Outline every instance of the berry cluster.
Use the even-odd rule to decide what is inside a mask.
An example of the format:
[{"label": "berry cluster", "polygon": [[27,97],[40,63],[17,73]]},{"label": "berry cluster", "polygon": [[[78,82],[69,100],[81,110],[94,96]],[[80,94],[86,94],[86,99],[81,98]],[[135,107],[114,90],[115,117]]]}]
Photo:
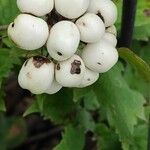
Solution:
[{"label": "berry cluster", "polygon": [[[114,3],[110,0],[17,0],[18,7],[22,13],[9,25],[8,31],[8,35],[13,42],[19,47],[25,50],[36,50],[46,45],[50,57],[49,58],[42,56],[35,56],[26,60],[21,69],[19,74],[18,81],[21,87],[30,91],[35,94],[39,94],[44,93],[53,94],[59,91],[63,87],[75,87],[82,88],[93,84],[99,77],[99,73],[103,73],[106,72],[114,66],[118,60],[118,53],[115,47],[117,43],[116,35],[117,33],[114,24],[117,18],[117,9]],[[84,49],[80,50],[80,45],[84,45]]]}]

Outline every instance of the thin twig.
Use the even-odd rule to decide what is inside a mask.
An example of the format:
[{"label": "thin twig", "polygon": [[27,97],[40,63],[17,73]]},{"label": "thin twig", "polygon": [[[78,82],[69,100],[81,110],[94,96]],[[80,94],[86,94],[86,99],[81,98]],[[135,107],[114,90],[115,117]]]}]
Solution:
[{"label": "thin twig", "polygon": [[0,25],[0,31],[7,30],[8,26],[9,25]]}]

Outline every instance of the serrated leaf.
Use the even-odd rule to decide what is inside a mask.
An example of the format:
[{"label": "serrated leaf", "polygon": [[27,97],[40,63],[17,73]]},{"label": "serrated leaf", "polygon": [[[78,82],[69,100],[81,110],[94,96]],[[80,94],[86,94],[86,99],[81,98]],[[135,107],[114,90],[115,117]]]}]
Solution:
[{"label": "serrated leaf", "polygon": [[85,131],[85,132],[92,131],[93,132],[95,128],[95,123],[90,113],[91,112],[89,112],[83,108],[80,108],[77,112],[76,118],[75,118],[77,122],[78,125],[79,123],[79,126],[83,128]]},{"label": "serrated leaf", "polygon": [[59,145],[54,148],[53,150],[83,150],[84,145],[85,143],[85,139],[84,130],[81,128],[74,127],[71,125],[69,125],[69,126],[65,128],[65,133],[63,134],[63,138]]},{"label": "serrated leaf", "polygon": [[97,145],[98,149],[103,150],[121,150],[121,145],[118,138],[117,134],[111,129],[106,126],[107,125],[102,124],[98,124],[95,131],[97,138],[98,142],[97,140]]},{"label": "serrated leaf", "polygon": [[133,134],[134,141],[130,147],[130,150],[146,150],[147,148],[147,144],[148,140],[146,139],[148,139],[147,134],[148,136],[148,128],[146,124],[142,124],[140,125],[135,127],[134,136]]},{"label": "serrated leaf", "polygon": [[89,110],[94,110],[98,109],[100,105],[99,104],[97,100],[97,98],[92,88],[92,87],[93,86],[81,89],[77,89],[77,88],[73,90],[73,98],[74,102],[80,102],[82,99],[84,102],[85,108]]},{"label": "serrated leaf", "polygon": [[94,111],[99,109],[100,108],[100,104],[99,103],[96,95],[94,91],[93,92],[93,88],[90,92],[89,90],[87,95],[85,95],[84,100],[84,106],[87,110]]},{"label": "serrated leaf", "polygon": [[77,102],[82,99],[87,95],[88,95],[89,91],[91,91],[91,88],[89,87],[85,88],[82,89],[78,88],[78,90],[76,87],[73,91],[73,101],[76,102]]},{"label": "serrated leaf", "polygon": [[124,77],[130,87],[135,90],[139,92],[148,100],[150,100],[150,91],[149,87],[150,87],[148,82],[146,81],[142,78],[141,77],[138,72],[129,65],[127,65],[125,70],[124,73]]},{"label": "serrated leaf", "polygon": [[119,51],[118,49],[120,57],[132,65],[144,78],[146,80],[149,82],[150,82],[150,67],[147,63],[134,53],[130,50],[127,48],[119,48]]},{"label": "serrated leaf", "polygon": [[99,99],[99,101],[102,105],[102,107],[105,107],[107,111],[107,115],[110,125],[115,127],[117,132],[118,133],[123,145],[124,149],[127,149],[130,143],[133,139],[132,138],[134,127],[137,123],[137,119],[140,118],[144,120],[145,120],[144,109],[143,105],[145,101],[144,97],[139,93],[129,88],[129,87],[124,79],[121,74],[122,70],[122,66],[116,65],[113,69],[101,76],[99,82],[95,88],[95,92],[96,92]]}]

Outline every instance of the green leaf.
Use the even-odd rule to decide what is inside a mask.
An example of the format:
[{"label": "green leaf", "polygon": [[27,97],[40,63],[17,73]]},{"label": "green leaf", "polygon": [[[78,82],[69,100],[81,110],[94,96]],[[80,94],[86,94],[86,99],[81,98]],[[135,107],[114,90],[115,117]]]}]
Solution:
[{"label": "green leaf", "polygon": [[0,24],[7,24],[11,23],[14,19],[19,13],[19,11],[16,4],[16,0],[0,0]]},{"label": "green leaf", "polygon": [[121,145],[118,138],[117,134],[111,129],[106,126],[107,125],[102,124],[98,124],[95,131],[97,138],[98,142],[97,140],[97,145],[98,149],[103,150],[121,150]]},{"label": "green leaf", "polygon": [[85,139],[84,130],[80,128],[74,127],[70,125],[69,126],[65,128],[65,133],[63,134],[63,138],[59,145],[58,145],[53,149],[56,150],[83,150],[84,145],[85,143]]},{"label": "green leaf", "polygon": [[87,95],[89,94],[89,91],[91,91],[91,88],[89,87],[81,89],[79,88],[75,88],[73,91],[73,101],[76,102],[80,101],[82,99]]},{"label": "green leaf", "polygon": [[146,150],[147,148],[147,142],[148,136],[147,138],[148,132],[148,128],[146,124],[142,124],[140,125],[135,128],[134,135],[133,134],[134,141],[130,147],[130,150]]},{"label": "green leaf", "polygon": [[102,75],[99,81],[95,87],[95,91],[102,106],[102,107],[106,107],[108,120],[111,126],[115,127],[117,132],[118,133],[123,146],[125,150],[129,147],[129,145],[133,139],[132,138],[134,127],[137,123],[137,119],[140,118],[144,120],[145,120],[144,109],[143,105],[145,101],[144,97],[139,93],[129,88],[129,87],[126,82],[122,76],[123,67],[118,65],[116,65],[113,69],[106,73]]},{"label": "green leaf", "polygon": [[84,100],[84,105],[87,110],[94,111],[99,109],[100,108],[100,104],[99,103],[96,95],[94,91],[93,92],[93,88],[90,92],[89,90],[87,95],[85,95]]},{"label": "green leaf", "polygon": [[41,112],[42,114],[43,108],[43,104],[46,97],[46,95],[42,94],[40,95],[36,95],[36,99],[35,100],[31,105],[30,107],[29,105],[29,107],[25,112],[23,115],[24,117],[33,113],[40,113]]},{"label": "green leaf", "polygon": [[78,123],[80,127],[81,126],[85,131],[86,132],[90,131],[94,131],[95,127],[95,123],[90,113],[91,112],[89,112],[83,108],[80,108],[77,112],[76,118],[75,118],[77,122],[77,125]]},{"label": "green leaf", "polygon": [[142,78],[141,77],[139,73],[129,64],[127,65],[126,66],[123,77],[124,77],[131,89],[132,88],[134,90],[135,90],[141,93],[145,98],[145,99],[149,101],[150,99],[150,92],[149,88],[150,86],[148,82]]},{"label": "green leaf", "polygon": [[21,62],[18,55],[17,54],[15,50],[16,49],[11,49],[1,48],[0,51],[0,69],[1,67],[0,72],[0,86],[1,84],[3,79],[9,76],[9,75],[11,71],[14,66],[14,65],[18,64],[22,63]]},{"label": "green leaf", "polygon": [[138,72],[149,82],[150,82],[150,66],[143,60],[130,50],[126,48],[119,48],[119,51],[118,49],[120,57],[129,63],[136,69],[137,69]]},{"label": "green leaf", "polygon": [[36,113],[40,112],[40,110],[37,100],[36,100],[30,105],[32,106],[28,106],[30,107],[24,112],[23,116],[26,117],[28,115],[33,114],[31,113]]},{"label": "green leaf", "polygon": [[64,123],[74,118],[74,116],[76,112],[76,106],[74,102],[73,101],[73,94],[72,89],[69,89],[65,88],[56,94],[52,95],[46,95],[43,104],[43,109],[42,113],[46,119],[47,118],[50,119],[56,123]]},{"label": "green leaf", "polygon": [[93,86],[81,89],[77,89],[77,88],[73,90],[73,98],[74,102],[80,102],[82,99],[84,102],[85,108],[89,110],[95,110],[99,108],[100,106],[97,100],[97,98],[92,88],[92,87]]}]

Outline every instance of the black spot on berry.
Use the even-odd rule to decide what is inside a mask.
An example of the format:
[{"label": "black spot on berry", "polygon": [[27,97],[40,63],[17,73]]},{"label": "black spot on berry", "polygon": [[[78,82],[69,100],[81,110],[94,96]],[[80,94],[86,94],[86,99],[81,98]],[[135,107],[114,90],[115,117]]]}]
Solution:
[{"label": "black spot on berry", "polygon": [[52,62],[47,58],[39,56],[34,56],[33,59],[33,63],[36,68],[40,68],[42,65],[46,63],[47,64]]},{"label": "black spot on berry", "polygon": [[103,65],[99,62],[96,64],[101,65]]},{"label": "black spot on berry", "polygon": [[62,53],[58,52],[56,53],[60,56],[64,55]]},{"label": "black spot on berry", "polygon": [[15,23],[12,23],[12,29],[15,25]]},{"label": "black spot on berry", "polygon": [[89,79],[88,77],[87,81],[91,81],[90,77]]},{"label": "black spot on berry", "polygon": [[73,74],[80,74],[81,72],[81,67],[80,69],[81,63],[81,62],[77,60],[74,60],[73,64],[72,62],[71,64],[71,68],[70,73]]},{"label": "black spot on berry", "polygon": [[59,70],[60,70],[60,64],[57,64],[56,69]]}]

